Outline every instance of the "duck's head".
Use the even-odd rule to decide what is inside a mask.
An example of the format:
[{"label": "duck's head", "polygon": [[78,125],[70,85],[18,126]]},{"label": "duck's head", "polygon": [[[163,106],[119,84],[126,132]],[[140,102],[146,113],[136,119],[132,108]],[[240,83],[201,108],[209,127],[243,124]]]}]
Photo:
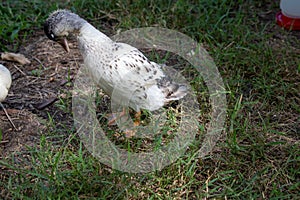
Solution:
[{"label": "duck's head", "polygon": [[86,21],[79,17],[78,15],[67,10],[57,10],[52,13],[51,13],[47,19],[44,24],[44,31],[47,36],[49,39],[59,43],[68,53],[70,51],[68,43],[66,37],[70,34],[74,33],[79,32],[80,29]]}]

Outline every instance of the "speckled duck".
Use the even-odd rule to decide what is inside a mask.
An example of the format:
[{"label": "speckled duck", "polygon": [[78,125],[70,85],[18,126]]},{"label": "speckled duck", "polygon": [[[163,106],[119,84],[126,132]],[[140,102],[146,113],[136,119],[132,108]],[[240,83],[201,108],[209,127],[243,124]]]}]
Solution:
[{"label": "speckled duck", "polygon": [[91,70],[98,80],[99,86],[108,94],[119,100],[120,104],[127,104],[137,112],[141,109],[146,109],[152,111],[157,110],[171,101],[183,98],[187,93],[187,86],[173,82],[164,72],[159,64],[150,61],[136,48],[124,43],[119,43],[112,41],[109,37],[102,33],[78,15],[67,10],[57,10],[50,14],[44,25],[44,29],[45,33],[49,39],[58,42],[68,53],[70,50],[66,37],[70,34],[74,35],[77,39],[80,51],[83,57],[85,65]]}]

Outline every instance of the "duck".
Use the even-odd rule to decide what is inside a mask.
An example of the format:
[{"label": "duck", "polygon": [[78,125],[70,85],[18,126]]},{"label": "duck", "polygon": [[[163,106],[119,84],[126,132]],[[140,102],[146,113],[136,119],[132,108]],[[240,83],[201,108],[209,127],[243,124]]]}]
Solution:
[{"label": "duck", "polygon": [[1,63],[0,65],[0,102],[3,102],[6,98],[8,94],[8,92],[11,86],[12,82],[11,74],[9,70],[4,66]]},{"label": "duck", "polygon": [[78,15],[66,9],[60,9],[51,13],[44,23],[44,32],[49,39],[56,42],[61,45],[66,52],[70,52],[69,44],[67,39],[70,34],[77,39],[79,49],[84,61],[84,65],[92,72],[92,76],[97,79],[97,83],[104,92],[113,98],[119,104],[130,107],[138,113],[143,109],[150,111],[154,111],[159,109],[173,101],[182,99],[186,95],[188,90],[186,85],[174,82],[163,70],[163,65],[150,61],[140,50],[128,44],[114,41]]},{"label": "duck", "polygon": [[12,79],[10,71],[4,66],[5,65],[0,64],[0,105],[4,111],[9,121],[16,131],[17,129],[11,118],[5,108],[2,103],[6,98],[7,96],[12,83]]}]

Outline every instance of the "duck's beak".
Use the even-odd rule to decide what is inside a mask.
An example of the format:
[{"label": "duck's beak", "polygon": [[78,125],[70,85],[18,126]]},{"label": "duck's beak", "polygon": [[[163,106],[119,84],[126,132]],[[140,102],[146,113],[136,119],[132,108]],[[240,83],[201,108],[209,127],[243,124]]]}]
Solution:
[{"label": "duck's beak", "polygon": [[69,52],[70,51],[67,39],[64,37],[60,39],[57,41],[62,47],[63,47],[66,52]]}]

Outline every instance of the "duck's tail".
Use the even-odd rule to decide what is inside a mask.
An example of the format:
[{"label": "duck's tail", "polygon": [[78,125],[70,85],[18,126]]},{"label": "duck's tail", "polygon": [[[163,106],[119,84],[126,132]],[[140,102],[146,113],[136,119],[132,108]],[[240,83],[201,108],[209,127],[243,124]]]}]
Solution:
[{"label": "duck's tail", "polygon": [[177,84],[174,83],[171,88],[168,88],[168,92],[165,97],[165,104],[169,103],[171,101],[179,100],[184,97],[187,93],[187,91],[188,91],[186,86],[185,85],[181,85]]},{"label": "duck's tail", "polygon": [[169,103],[171,101],[178,100],[182,98],[187,94],[188,90],[187,86],[185,85],[172,82],[172,80],[167,77],[165,77],[160,80],[159,81],[158,86],[162,91],[165,97],[165,104]]}]

